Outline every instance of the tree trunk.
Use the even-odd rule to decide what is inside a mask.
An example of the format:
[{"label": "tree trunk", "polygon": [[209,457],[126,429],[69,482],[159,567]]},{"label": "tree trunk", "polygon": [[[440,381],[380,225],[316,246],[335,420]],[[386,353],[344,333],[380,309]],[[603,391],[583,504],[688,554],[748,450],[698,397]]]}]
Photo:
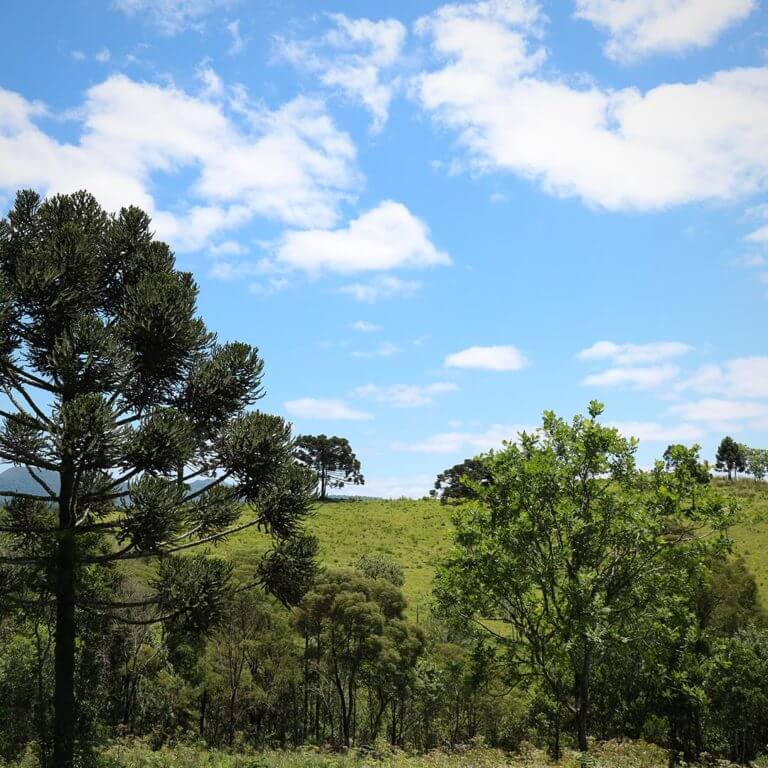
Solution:
[{"label": "tree trunk", "polygon": [[57,548],[56,618],[55,639],[55,658],[54,729],[53,764],[58,768],[73,768],[74,760],[75,728],[75,706],[74,683],[75,661],[75,606],[74,573],[75,547],[74,534],[71,528],[61,531]]},{"label": "tree trunk", "polygon": [[589,708],[590,704],[589,697],[589,683],[590,677],[591,657],[589,652],[585,650],[585,655],[580,668],[577,672],[574,679],[574,691],[576,703],[576,714],[577,742],[579,751],[583,752],[587,752],[588,748],[588,741],[587,737],[588,727]]}]

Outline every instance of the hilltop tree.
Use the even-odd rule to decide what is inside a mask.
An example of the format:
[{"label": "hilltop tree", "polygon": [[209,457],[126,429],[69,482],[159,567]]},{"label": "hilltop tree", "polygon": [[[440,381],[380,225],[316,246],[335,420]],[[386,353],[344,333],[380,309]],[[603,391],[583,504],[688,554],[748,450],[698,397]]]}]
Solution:
[{"label": "hilltop tree", "polygon": [[[175,270],[171,249],[153,238],[148,215],[133,206],[109,216],[86,191],[43,200],[33,191],[20,192],[7,219],[0,221],[0,387],[8,400],[0,413],[0,459],[25,468],[40,490],[33,494],[0,488],[0,495],[12,499],[0,521],[0,595],[23,607],[53,603],[55,614],[53,762],[59,768],[72,767],[77,743],[76,645],[82,616],[97,614],[116,621],[136,622],[128,611],[141,606],[148,622],[169,621],[190,631],[205,632],[223,611],[231,570],[223,561],[186,551],[254,525],[271,535],[273,543],[252,578],[287,602],[298,601],[312,571],[317,544],[303,533],[301,524],[311,506],[314,477],[294,460],[290,427],[281,418],[246,409],[262,396],[262,362],[256,349],[240,343],[219,343],[196,314],[197,287],[190,274]],[[91,587],[95,579],[129,560],[153,560],[158,563],[147,594],[123,601],[109,600]],[[58,489],[41,475],[42,469],[58,474]],[[206,478],[203,486],[192,492],[189,482]]]},{"label": "hilltop tree", "polygon": [[297,460],[315,472],[317,477],[320,499],[325,501],[329,488],[341,488],[347,484],[364,485],[364,478],[361,472],[361,465],[346,438],[322,435],[303,435],[297,438],[295,454]]},{"label": "hilltop tree", "polygon": [[442,503],[459,502],[477,498],[476,485],[491,482],[491,476],[486,458],[479,455],[479,457],[469,458],[464,461],[449,468],[437,475],[433,490],[429,494],[438,497]]},{"label": "hilltop tree", "polygon": [[729,480],[734,480],[738,473],[746,470],[747,459],[744,447],[740,444],[733,440],[730,436],[725,436],[718,447],[716,455],[716,469],[723,471],[727,471]]},{"label": "hilltop tree", "polygon": [[744,450],[747,466],[747,471],[752,475],[755,480],[760,481],[764,480],[768,472],[768,450],[755,448],[745,447]]},{"label": "hilltop tree", "polygon": [[[662,591],[655,580],[700,562],[709,545],[707,537],[721,530],[730,519],[719,498],[691,488],[697,481],[684,462],[667,470],[661,461],[650,475],[638,470],[635,461],[636,444],[598,421],[603,405],[592,401],[588,417],[578,416],[570,423],[546,411],[541,429],[535,434],[521,433],[519,441],[488,457],[492,483],[478,489],[479,500],[456,514],[456,550],[438,576],[437,596],[445,611],[493,633],[506,648],[513,671],[523,677],[536,677],[556,703],[556,710],[569,713],[575,725],[579,750],[586,751],[593,674],[607,648],[622,641],[621,631],[630,631],[643,611],[661,611]],[[498,633],[487,620],[506,623],[510,630]]]}]

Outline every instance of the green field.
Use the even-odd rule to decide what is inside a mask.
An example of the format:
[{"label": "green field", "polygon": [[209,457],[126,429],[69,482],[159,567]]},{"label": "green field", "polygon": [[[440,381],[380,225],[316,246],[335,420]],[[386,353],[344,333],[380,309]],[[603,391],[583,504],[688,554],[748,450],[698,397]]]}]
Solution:
[{"label": "green field", "polygon": [[[430,599],[433,574],[436,565],[447,553],[452,540],[451,508],[432,500],[372,500],[337,501],[318,504],[308,526],[319,539],[323,565],[334,567],[351,566],[363,552],[380,551],[388,554],[404,568],[406,579],[404,591],[409,603],[410,614],[424,610]],[[260,553],[266,545],[266,537],[254,529],[248,529],[219,547],[235,564],[237,575],[244,579],[250,574],[255,553]]]},{"label": "green field", "polygon": [[[448,553],[452,538],[451,507],[432,500],[371,500],[337,501],[318,504],[308,527],[320,540],[322,564],[333,567],[350,566],[362,552],[378,550],[389,554],[404,568],[406,577],[405,590],[411,615],[426,608],[430,600],[433,574],[436,564]],[[742,510],[740,522],[732,531],[736,553],[742,555],[756,578],[761,593],[768,604],[768,484],[744,480],[732,483],[716,479],[715,484],[725,496],[738,502]],[[266,545],[266,536],[250,528],[219,547],[221,551],[233,560],[238,577],[247,579],[251,572],[255,554],[260,553]]]}]

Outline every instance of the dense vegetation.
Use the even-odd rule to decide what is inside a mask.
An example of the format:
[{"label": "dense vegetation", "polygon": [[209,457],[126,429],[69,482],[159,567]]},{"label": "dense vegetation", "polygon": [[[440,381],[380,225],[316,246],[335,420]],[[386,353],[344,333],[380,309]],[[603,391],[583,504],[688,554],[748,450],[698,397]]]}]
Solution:
[{"label": "dense vegetation", "polygon": [[[195,315],[196,286],[150,233],[148,217],[134,208],[109,217],[86,192],[44,200],[23,192],[0,232],[0,384],[7,399],[0,429],[0,458],[27,471],[33,490],[0,487],[0,760],[60,768],[95,765],[323,765],[333,759],[319,753],[356,751],[394,765],[415,763],[403,750],[450,767],[453,759],[435,752],[475,746],[468,763],[480,766],[506,759],[495,749],[514,751],[527,764],[561,759],[576,747],[585,766],[595,746],[617,764],[660,765],[663,756],[688,763],[715,757],[742,763],[756,759],[768,744],[768,630],[759,592],[765,581],[765,485],[736,477],[747,470],[760,479],[766,454],[724,438],[715,460],[729,480],[715,483],[698,446],[671,445],[650,470],[635,464],[636,442],[603,424],[598,401],[570,421],[545,411],[540,429],[441,473],[434,488],[441,501],[313,503],[315,491],[363,481],[360,465],[344,438],[291,437],[289,424],[251,408],[261,395],[261,361],[256,351],[242,344],[219,344]],[[623,751],[609,745],[627,739],[636,745]]]}]

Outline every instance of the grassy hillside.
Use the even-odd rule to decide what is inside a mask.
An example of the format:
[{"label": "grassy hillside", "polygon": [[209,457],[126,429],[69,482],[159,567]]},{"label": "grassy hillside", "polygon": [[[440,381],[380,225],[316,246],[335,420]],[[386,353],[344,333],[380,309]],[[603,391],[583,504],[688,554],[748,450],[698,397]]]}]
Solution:
[{"label": "grassy hillside", "polygon": [[[320,503],[308,527],[319,537],[322,562],[329,566],[349,566],[365,551],[379,550],[389,554],[403,566],[406,576],[405,592],[412,614],[429,603],[434,568],[450,549],[452,537],[451,508],[432,500],[370,500]],[[716,485],[723,494],[738,501],[742,509],[742,522],[732,530],[736,552],[743,555],[757,580],[764,602],[768,605],[768,484],[759,484],[746,480],[733,483],[716,479]],[[266,546],[265,537],[251,528],[223,545],[220,549],[233,559],[240,577],[246,578],[251,569],[254,556]]]},{"label": "grassy hillside", "polygon": [[[435,566],[448,551],[452,539],[451,508],[431,500],[372,500],[328,502],[318,505],[308,527],[320,540],[322,562],[327,566],[340,567],[352,565],[361,554],[368,551],[384,551],[403,566],[406,575],[405,592],[412,613],[423,608],[430,598],[432,579]],[[254,553],[262,551],[266,544],[265,537],[254,529],[249,529],[220,547],[234,563],[238,574],[246,578],[252,566]]]},{"label": "grassy hillside", "polygon": [[763,603],[768,608],[768,483],[757,483],[750,480],[741,480],[732,483],[718,480],[716,483],[723,494],[737,501],[741,509],[741,521],[731,532],[734,543],[735,553],[743,556],[750,570],[755,576]]}]

